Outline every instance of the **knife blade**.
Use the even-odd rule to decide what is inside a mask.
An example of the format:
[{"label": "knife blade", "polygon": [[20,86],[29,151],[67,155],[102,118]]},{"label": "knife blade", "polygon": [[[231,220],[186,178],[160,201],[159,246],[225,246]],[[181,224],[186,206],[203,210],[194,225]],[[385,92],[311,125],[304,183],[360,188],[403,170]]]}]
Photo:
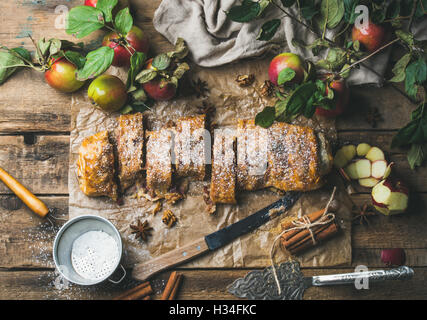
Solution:
[{"label": "knife blade", "polygon": [[302,192],[287,192],[281,199],[245,218],[237,222],[210,234],[189,244],[171,251],[146,262],[140,263],[135,265],[132,272],[132,276],[136,279],[143,281],[157,273],[168,268],[178,265],[203,254],[207,252],[212,251],[224,246],[239,237],[252,231],[277,216],[290,209],[299,198]]}]

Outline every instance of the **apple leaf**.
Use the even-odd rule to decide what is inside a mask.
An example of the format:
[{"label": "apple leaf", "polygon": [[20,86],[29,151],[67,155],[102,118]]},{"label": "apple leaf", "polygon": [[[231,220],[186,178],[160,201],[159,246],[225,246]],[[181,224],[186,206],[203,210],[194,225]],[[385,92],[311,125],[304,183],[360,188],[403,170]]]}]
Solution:
[{"label": "apple leaf", "polygon": [[144,69],[136,76],[135,80],[142,84],[145,83],[146,83],[152,80],[157,76],[157,72],[155,70],[151,69]]},{"label": "apple leaf", "polygon": [[391,82],[400,82],[404,80],[406,76],[405,72],[406,68],[409,63],[411,59],[411,54],[407,53],[398,60],[392,70],[394,77],[389,80]]},{"label": "apple leaf", "polygon": [[278,85],[282,85],[291,80],[295,77],[296,73],[294,70],[288,67],[284,69],[279,73],[277,83],[278,81]]},{"label": "apple leaf", "polygon": [[275,109],[276,108],[267,106],[260,112],[256,115],[255,120],[255,124],[264,128],[268,128],[269,127],[274,123],[275,117]]},{"label": "apple leaf", "polygon": [[356,17],[357,19],[358,14],[356,14],[356,10],[355,9],[359,3],[359,0],[345,0],[343,1],[344,7],[344,21],[350,24],[354,24]]},{"label": "apple leaf", "polygon": [[410,149],[407,155],[408,162],[412,170],[417,166],[421,166],[427,157],[427,144],[425,143],[423,144],[412,144]]},{"label": "apple leaf", "polygon": [[300,11],[303,18],[307,20],[311,20],[313,17],[319,13],[319,9],[317,8],[315,0],[300,0],[299,3],[300,7]]},{"label": "apple leaf", "polygon": [[145,64],[146,57],[145,53],[141,52],[136,52],[131,56],[130,61],[130,67],[128,73],[128,75],[126,85],[126,89],[129,91],[127,92],[136,90],[136,87],[134,87],[134,82],[137,75],[142,69],[144,66],[144,62]]},{"label": "apple leaf", "polygon": [[0,85],[4,83],[7,79],[10,76],[16,71],[19,66],[24,66],[26,65],[23,60],[18,57],[10,52],[2,51],[0,51]]},{"label": "apple leaf", "polygon": [[190,69],[189,65],[185,62],[181,63],[180,63],[176,69],[174,71],[172,76],[178,80],[182,78],[186,71],[188,71]]},{"label": "apple leaf", "polygon": [[86,61],[83,68],[77,72],[76,78],[81,81],[89,79],[94,78],[106,71],[110,66],[113,60],[114,56],[114,51],[111,47],[103,46],[88,53],[86,57]]},{"label": "apple leaf", "polygon": [[117,30],[120,34],[125,35],[130,31],[133,25],[133,19],[130,13],[129,8],[124,8],[118,12],[115,18],[114,25]]},{"label": "apple leaf", "polygon": [[274,19],[269,21],[268,21],[263,24],[259,33],[257,37],[258,40],[267,41],[271,40],[276,33],[281,23],[281,19]]},{"label": "apple leaf", "polygon": [[184,39],[179,37],[176,42],[174,51],[168,52],[167,54],[169,58],[174,59],[182,60],[183,59],[188,55],[189,50],[186,44]]},{"label": "apple leaf", "polygon": [[112,11],[117,4],[118,2],[118,0],[98,0],[98,2],[96,4],[96,8],[101,10],[104,14],[105,20],[107,22],[111,22],[113,19],[112,15]]},{"label": "apple leaf", "polygon": [[260,3],[248,0],[244,0],[242,4],[241,5],[232,7],[226,14],[229,19],[236,22],[246,22],[250,21],[254,19],[258,16],[261,11],[261,8]]},{"label": "apple leaf", "polygon": [[345,11],[344,4],[342,0],[322,0],[320,8],[321,20],[322,25],[326,22],[327,27],[331,29],[335,28],[341,21],[344,15]]},{"label": "apple leaf", "polygon": [[89,6],[78,6],[71,9],[67,15],[66,24],[66,33],[74,35],[78,38],[82,38],[103,27],[105,24],[104,16],[102,11],[96,8]]},{"label": "apple leaf", "polygon": [[86,58],[79,53],[78,52],[70,51],[65,51],[63,54],[66,59],[70,62],[74,64],[77,68],[77,69],[81,69],[84,67],[86,60]]},{"label": "apple leaf", "polygon": [[406,68],[405,89],[409,96],[415,99],[418,91],[418,84],[422,84],[427,78],[427,65],[425,61],[421,58],[417,59],[419,60],[413,62]]},{"label": "apple leaf", "polygon": [[163,70],[167,69],[170,65],[171,61],[171,59],[165,52],[154,57],[152,64],[153,67],[159,70]]}]

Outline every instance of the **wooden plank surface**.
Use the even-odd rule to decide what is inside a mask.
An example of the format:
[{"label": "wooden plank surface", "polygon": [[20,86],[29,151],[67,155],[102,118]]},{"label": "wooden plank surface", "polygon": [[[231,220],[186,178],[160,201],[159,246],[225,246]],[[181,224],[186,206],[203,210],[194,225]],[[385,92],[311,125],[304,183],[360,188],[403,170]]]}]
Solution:
[{"label": "wooden plank surface", "polygon": [[[69,132],[71,128],[70,105],[74,96],[59,93],[47,86],[41,73],[23,69],[0,87],[0,165],[20,180],[31,190],[37,194],[56,212],[53,224],[34,215],[4,186],[0,183],[0,299],[100,299],[111,298],[137,283],[128,277],[120,286],[106,283],[90,288],[72,285],[67,289],[62,288],[54,271],[51,253],[52,243],[56,233],[68,215],[68,176]],[[369,290],[357,290],[353,287],[310,288],[306,293],[305,299],[427,299],[427,253],[427,169],[423,167],[414,172],[409,167],[402,150],[390,150],[392,135],[409,120],[410,111],[416,107],[389,85],[382,88],[364,86],[351,88],[351,105],[348,113],[336,121],[340,141],[365,142],[381,147],[396,164],[395,173],[409,183],[414,195],[413,207],[408,214],[393,217],[375,216],[370,219],[370,226],[355,225],[353,229],[353,266],[328,269],[304,269],[304,275],[328,274],[353,271],[354,267],[361,264],[374,268],[381,268],[380,253],[382,248],[403,247],[406,253],[406,264],[415,267],[415,279],[410,282],[395,282],[388,284],[377,284]],[[61,4],[69,8],[81,4],[84,0],[48,0],[42,1],[20,0],[0,1],[0,44],[11,47],[22,46],[33,51],[31,42],[27,35],[31,34],[35,39],[56,37],[72,40],[61,28],[54,28],[60,13],[54,13]],[[225,290],[236,278],[244,275],[250,270],[180,270],[186,276],[178,298],[185,299],[233,299]],[[152,53],[168,50],[172,46],[152,27],[152,18],[160,0],[130,1],[137,25],[141,26],[149,35],[152,45]],[[365,119],[365,114],[370,108],[377,108],[382,118],[374,129]],[[361,205],[371,200],[366,188],[356,188],[360,193],[353,196],[354,203]],[[165,272],[154,279],[151,284],[160,294],[169,273]],[[84,41],[93,48],[100,43],[104,32],[97,32]]]}]

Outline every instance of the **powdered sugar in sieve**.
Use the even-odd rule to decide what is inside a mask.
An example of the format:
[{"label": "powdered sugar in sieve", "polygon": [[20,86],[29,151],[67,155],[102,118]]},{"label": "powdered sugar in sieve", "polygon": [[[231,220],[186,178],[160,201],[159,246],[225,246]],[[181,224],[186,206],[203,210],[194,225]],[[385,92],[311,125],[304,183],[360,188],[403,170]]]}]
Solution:
[{"label": "powdered sugar in sieve", "polygon": [[73,243],[71,254],[72,266],[77,273],[84,278],[90,280],[98,280],[109,276],[114,270],[117,265],[119,258],[119,249],[117,243],[114,238],[105,232],[101,231],[88,231],[77,238]]}]

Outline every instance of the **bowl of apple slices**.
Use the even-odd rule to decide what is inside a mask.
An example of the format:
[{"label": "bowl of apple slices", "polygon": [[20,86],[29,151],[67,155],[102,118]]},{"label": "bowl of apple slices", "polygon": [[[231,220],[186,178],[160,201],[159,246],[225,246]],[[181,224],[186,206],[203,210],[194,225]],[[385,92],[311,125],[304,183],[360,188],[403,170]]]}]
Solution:
[{"label": "bowl of apple slices", "polygon": [[385,215],[390,215],[405,212],[408,206],[409,190],[403,182],[390,177],[392,167],[394,163],[386,160],[384,153],[380,148],[365,143],[361,143],[356,146],[352,144],[342,146],[336,153],[334,157],[334,165],[347,180],[357,180],[360,186],[368,188],[372,188],[371,192],[372,202],[377,211]]}]

